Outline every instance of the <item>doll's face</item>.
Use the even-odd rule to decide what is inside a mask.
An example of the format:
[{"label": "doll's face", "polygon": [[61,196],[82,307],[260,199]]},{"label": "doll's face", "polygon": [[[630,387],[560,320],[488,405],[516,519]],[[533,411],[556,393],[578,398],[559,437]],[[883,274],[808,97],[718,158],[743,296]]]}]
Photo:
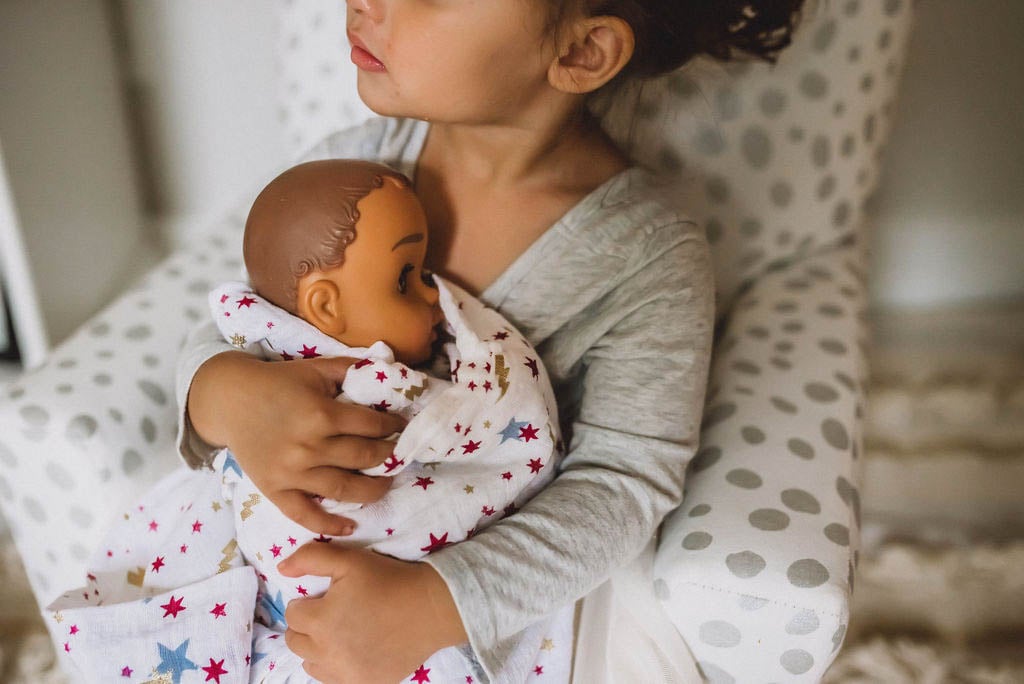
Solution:
[{"label": "doll's face", "polygon": [[434,329],[443,318],[438,302],[438,292],[423,265],[427,247],[427,222],[422,208],[413,191],[386,177],[383,186],[371,192],[358,202],[360,217],[356,226],[356,237],[345,249],[344,262],[336,268],[307,275],[299,281],[297,306],[300,316],[350,347],[366,347],[377,341],[384,341],[393,351],[397,360],[413,366],[431,357],[431,345],[436,337]]}]

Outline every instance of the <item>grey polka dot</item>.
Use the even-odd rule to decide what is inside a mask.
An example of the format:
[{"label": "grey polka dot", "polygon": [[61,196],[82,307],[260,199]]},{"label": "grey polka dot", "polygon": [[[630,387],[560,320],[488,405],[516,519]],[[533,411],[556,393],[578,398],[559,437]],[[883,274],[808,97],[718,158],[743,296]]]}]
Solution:
[{"label": "grey polka dot", "polygon": [[823,98],[827,94],[828,88],[828,81],[819,71],[809,71],[802,76],[799,83],[799,88],[800,92],[810,99],[815,100]]},{"label": "grey polka dot", "polygon": [[71,545],[70,549],[72,556],[81,561],[87,561],[89,557],[89,553],[87,549],[80,544],[76,543]]},{"label": "grey polka dot", "polygon": [[807,396],[813,401],[821,403],[830,403],[835,401],[839,398],[839,394],[832,386],[819,382],[813,382],[805,384],[804,390]]},{"label": "grey polka dot", "polygon": [[666,146],[660,150],[658,157],[658,165],[663,172],[670,173],[679,173],[684,167],[684,162],[676,151],[670,147]]},{"label": "grey polka dot", "polygon": [[656,578],[653,584],[654,594],[661,601],[666,601],[670,600],[671,596],[670,590],[666,582],[660,578]]},{"label": "grey polka dot", "polygon": [[821,427],[822,435],[827,443],[836,449],[843,450],[849,448],[850,442],[848,433],[844,425],[837,420],[830,418],[823,421]]},{"label": "grey polka dot", "polygon": [[890,16],[894,16],[899,13],[901,8],[902,0],[885,0],[884,9],[886,15]]},{"label": "grey polka dot", "polygon": [[47,521],[47,515],[45,509],[39,501],[31,497],[25,497],[22,502],[27,514],[36,521],[41,523]]},{"label": "grey polka dot", "polygon": [[849,529],[845,526],[837,523],[833,523],[825,527],[824,532],[826,538],[840,546],[844,547],[849,546]]},{"label": "grey polka dot", "polygon": [[44,426],[49,420],[49,413],[44,409],[37,405],[28,405],[20,408],[19,413],[25,422],[34,427]]},{"label": "grey polka dot", "polygon": [[718,91],[716,95],[715,107],[718,117],[724,121],[729,121],[738,117],[741,112],[741,101],[737,92],[730,88],[723,88]]},{"label": "grey polka dot", "polygon": [[700,449],[691,462],[690,468],[694,473],[698,473],[714,465],[721,457],[722,453],[720,448],[713,446],[707,446]]},{"label": "grey polka dot", "polygon": [[876,130],[876,119],[874,114],[866,116],[864,123],[863,135],[866,142],[873,142]]},{"label": "grey polka dot", "polygon": [[8,501],[13,501],[13,492],[10,485],[4,476],[0,473],[0,497]]},{"label": "grey polka dot", "polygon": [[69,511],[69,516],[73,522],[81,528],[86,529],[92,526],[94,517],[92,516],[94,515],[85,509],[78,506],[72,506]]},{"label": "grey polka dot", "polygon": [[723,178],[719,176],[713,176],[708,179],[705,186],[706,192],[710,200],[717,204],[721,204],[727,202],[730,196],[730,192],[728,182]]},{"label": "grey polka dot", "polygon": [[855,381],[846,374],[842,372],[837,371],[834,375],[838,382],[852,392],[856,390],[856,385]]},{"label": "grey polka dot", "polygon": [[763,531],[779,531],[785,529],[789,526],[790,520],[789,516],[785,513],[776,509],[763,508],[754,511],[748,517],[750,524],[754,527]]},{"label": "grey polka dot", "polygon": [[62,369],[69,369],[73,368],[77,366],[77,360],[70,358],[66,358],[68,359],[63,359],[58,362],[57,366]]},{"label": "grey polka dot", "polygon": [[140,427],[144,438],[147,443],[153,443],[156,438],[156,428],[155,424],[151,418],[147,416],[142,419]]},{"label": "grey polka dot", "polygon": [[746,161],[755,169],[763,169],[769,164],[772,154],[770,135],[762,127],[749,127],[743,134],[741,140],[741,150]]},{"label": "grey polka dot", "polygon": [[152,355],[148,354],[143,357],[143,364],[150,368],[158,366],[160,362],[159,357]]},{"label": "grey polka dot", "polygon": [[815,514],[819,514],[821,510],[820,504],[816,498],[808,492],[801,489],[794,488],[785,490],[781,494],[781,499],[784,505],[796,512]]},{"label": "grey polka dot", "polygon": [[78,442],[88,439],[97,431],[98,424],[95,418],[86,414],[80,414],[71,419],[66,430],[66,437],[69,441]]},{"label": "grey polka dot", "polygon": [[711,646],[722,648],[731,648],[737,646],[740,642],[742,637],[740,631],[734,626],[724,621],[718,620],[706,622],[700,625],[698,634],[700,641]]},{"label": "grey polka dot", "polygon": [[771,397],[770,401],[777,409],[785,413],[792,414],[798,413],[796,405],[786,400],[779,397]]},{"label": "grey polka dot", "polygon": [[108,323],[104,322],[100,322],[92,326],[89,330],[90,334],[96,337],[102,337],[107,335],[110,333],[111,327]]},{"label": "grey polka dot", "polygon": [[705,414],[702,423],[702,428],[707,428],[722,422],[729,418],[736,412],[737,408],[734,403],[729,402],[717,405],[708,410]]},{"label": "grey polka dot", "polygon": [[726,558],[726,565],[732,574],[742,579],[748,579],[754,577],[764,570],[766,563],[764,559],[759,555],[751,551],[743,551],[735,554],[729,554]]},{"label": "grey polka dot", "polygon": [[165,405],[167,402],[167,396],[164,390],[156,384],[151,381],[143,379],[138,381],[138,385],[141,391],[154,402],[159,405]]},{"label": "grey polka dot", "polygon": [[769,599],[748,595],[741,595],[736,604],[744,611],[751,611],[759,609],[766,605]]},{"label": "grey polka dot", "polygon": [[17,400],[21,398],[25,395],[25,388],[17,386],[12,386],[7,391],[7,396],[12,400]]},{"label": "grey polka dot", "polygon": [[103,349],[105,350],[100,350],[96,352],[96,357],[105,360],[113,359],[114,355],[114,351],[107,349]]},{"label": "grey polka dot", "polygon": [[792,368],[792,364],[787,360],[783,358],[777,357],[773,357],[769,360],[773,366],[781,370],[789,370]]},{"label": "grey polka dot", "polygon": [[763,227],[762,223],[758,219],[749,218],[743,220],[739,227],[740,232],[743,236],[751,238],[755,237],[761,234]]},{"label": "grey polka dot", "polygon": [[812,40],[813,49],[819,52],[826,52],[833,42],[837,31],[836,20],[830,19],[817,30]]},{"label": "grey polka dot", "polygon": [[677,73],[670,78],[667,83],[668,89],[674,94],[683,98],[687,98],[695,96],[700,93],[700,89],[694,81],[683,74]]},{"label": "grey polka dot", "polygon": [[833,194],[836,188],[836,178],[830,174],[822,178],[817,187],[816,192],[818,199],[825,200]]},{"label": "grey polka dot", "polygon": [[801,321],[797,320],[792,320],[784,323],[780,328],[785,332],[793,334],[799,333],[803,331],[805,327]]},{"label": "grey polka dot", "polygon": [[765,441],[765,433],[760,429],[754,426],[744,426],[741,430],[741,435],[744,441],[752,445],[760,444]]},{"label": "grey polka dot", "polygon": [[770,332],[765,326],[751,326],[746,330],[746,334],[752,338],[763,339],[770,337]]},{"label": "grey polka dot", "polygon": [[860,0],[848,0],[844,7],[844,12],[847,16],[851,16],[856,15],[860,8]]},{"label": "grey polka dot", "polygon": [[41,573],[33,573],[36,584],[41,587],[44,592],[49,591],[50,585],[49,579]]},{"label": "grey polka dot", "polygon": [[694,140],[694,147],[700,153],[706,156],[718,156],[725,148],[725,140],[718,129],[708,126],[702,126],[698,131]]},{"label": "grey polka dot", "polygon": [[818,311],[821,315],[832,318],[838,318],[844,316],[844,311],[842,307],[834,304],[824,304],[818,307]]},{"label": "grey polka dot", "polygon": [[791,564],[787,571],[787,577],[792,585],[801,588],[813,588],[821,585],[828,581],[829,577],[829,573],[823,564],[816,560],[808,558],[799,560]]},{"label": "grey polka dot", "polygon": [[742,360],[738,360],[731,364],[732,368],[738,372],[748,375],[760,375],[761,371],[760,367],[750,361]]},{"label": "grey polka dot", "polygon": [[780,662],[784,669],[793,674],[802,674],[810,670],[814,663],[814,659],[809,652],[799,649],[791,649],[781,655]]},{"label": "grey polka dot", "polygon": [[843,137],[843,139],[841,143],[840,152],[843,157],[850,157],[856,149],[856,139],[852,134],[848,134]]},{"label": "grey polka dot", "polygon": [[143,463],[141,455],[134,449],[126,449],[122,456],[122,469],[125,474],[129,476],[141,467]]},{"label": "grey polka dot", "polygon": [[713,542],[713,536],[706,532],[698,531],[689,534],[682,540],[682,548],[688,550],[701,550],[706,548]]},{"label": "grey polka dot", "polygon": [[836,489],[838,494],[847,506],[853,508],[859,504],[859,495],[855,487],[844,477],[841,476],[836,479]]},{"label": "grey polka dot", "polygon": [[16,468],[18,464],[18,460],[11,449],[4,442],[0,442],[0,463],[9,468]]},{"label": "grey polka dot", "polygon": [[56,386],[55,391],[59,394],[70,394],[73,390],[73,386],[67,383],[63,383]]},{"label": "grey polka dot", "polygon": [[135,341],[139,341],[147,339],[152,335],[152,330],[149,325],[144,324],[140,324],[127,329],[124,334],[126,338]]},{"label": "grey polka dot", "polygon": [[719,241],[724,231],[724,228],[721,222],[713,218],[709,219],[705,227],[707,238],[710,244],[714,244]]},{"label": "grey polka dot", "polygon": [[846,633],[847,627],[846,625],[840,625],[835,632],[832,637],[833,649],[833,654],[841,646]]},{"label": "grey polka dot", "polygon": [[62,489],[69,490],[74,487],[74,479],[68,471],[62,466],[52,461],[46,464],[45,471],[52,482]]},{"label": "grey polka dot", "polygon": [[99,373],[94,375],[92,379],[95,384],[99,386],[109,386],[112,382],[112,376],[107,373]]},{"label": "grey polka dot", "polygon": [[790,141],[796,143],[800,142],[804,139],[805,135],[804,129],[797,127],[791,127],[787,133],[787,136]]},{"label": "grey polka dot", "polygon": [[842,227],[846,225],[849,220],[851,212],[851,208],[849,202],[844,200],[837,204],[833,212],[832,222],[835,227]]},{"label": "grey polka dot", "polygon": [[53,549],[47,549],[45,553],[46,559],[52,563],[50,564],[55,564],[59,561],[57,555]]},{"label": "grey polka dot", "polygon": [[746,489],[756,489],[762,486],[763,482],[761,477],[752,471],[745,469],[735,469],[726,474],[726,480],[733,485]]},{"label": "grey polka dot", "polygon": [[189,293],[199,295],[203,295],[208,293],[212,287],[209,281],[200,279],[192,281],[186,286]]},{"label": "grey polka dot", "polygon": [[819,343],[820,348],[825,352],[836,355],[844,355],[849,351],[846,345],[843,341],[836,339],[822,339]]},{"label": "grey polka dot", "polygon": [[815,166],[820,167],[826,167],[829,163],[831,159],[831,145],[829,140],[826,136],[820,135],[815,137],[811,147],[811,158]]},{"label": "grey polka dot", "polygon": [[788,181],[781,180],[774,182],[770,189],[770,197],[773,204],[780,208],[785,208],[791,204],[794,194],[794,190],[792,186]]},{"label": "grey polka dot", "polygon": [[703,516],[707,514],[712,510],[710,505],[706,504],[698,504],[691,509],[688,515],[690,517],[699,517]]},{"label": "grey polka dot", "polygon": [[108,414],[114,422],[123,423],[123,415],[121,411],[115,408],[111,408],[108,410]]},{"label": "grey polka dot", "polygon": [[784,111],[786,104],[786,94],[776,89],[770,89],[762,93],[759,104],[762,112],[768,117],[773,118],[779,115]]},{"label": "grey polka dot", "polygon": [[795,615],[786,625],[785,630],[788,634],[795,635],[804,635],[811,634],[819,628],[820,622],[815,612],[811,610],[802,610]]}]

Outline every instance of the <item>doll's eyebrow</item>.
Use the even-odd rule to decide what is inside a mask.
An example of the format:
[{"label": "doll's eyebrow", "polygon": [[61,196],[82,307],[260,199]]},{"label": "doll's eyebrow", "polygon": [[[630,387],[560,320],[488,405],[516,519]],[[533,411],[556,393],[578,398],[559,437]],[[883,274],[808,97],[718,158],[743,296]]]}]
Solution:
[{"label": "doll's eyebrow", "polygon": [[414,233],[406,236],[401,239],[393,246],[392,251],[396,250],[399,247],[406,244],[416,243],[421,241],[425,238],[423,233]]}]

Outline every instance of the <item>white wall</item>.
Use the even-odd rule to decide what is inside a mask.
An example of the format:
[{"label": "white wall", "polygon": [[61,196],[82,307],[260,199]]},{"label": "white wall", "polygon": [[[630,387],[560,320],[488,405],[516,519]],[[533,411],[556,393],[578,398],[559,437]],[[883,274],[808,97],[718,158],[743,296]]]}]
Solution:
[{"label": "white wall", "polygon": [[887,305],[926,305],[987,299],[1024,298],[1024,40],[1024,3],[1019,0],[919,0],[915,27],[881,187],[879,220],[874,239],[873,302]]},{"label": "white wall", "polygon": [[274,0],[118,0],[127,36],[134,113],[140,126],[152,205],[164,220],[167,236],[172,242],[180,241],[280,170],[286,154],[275,102],[278,94]]}]

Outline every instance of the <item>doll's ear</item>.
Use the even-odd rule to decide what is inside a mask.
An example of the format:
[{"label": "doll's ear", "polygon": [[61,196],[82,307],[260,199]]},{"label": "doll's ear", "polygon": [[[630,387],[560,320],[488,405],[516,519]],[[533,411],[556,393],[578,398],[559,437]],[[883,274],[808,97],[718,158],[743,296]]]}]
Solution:
[{"label": "doll's ear", "polygon": [[345,331],[346,326],[341,299],[341,293],[336,283],[319,273],[312,273],[299,280],[297,288],[296,310],[299,316],[322,332],[338,340]]},{"label": "doll's ear", "polygon": [[578,19],[564,28],[560,35],[556,58],[549,67],[548,76],[549,83],[560,91],[576,94],[585,94],[595,91],[613,79],[626,65],[634,53],[635,41],[633,30],[625,20],[612,16],[598,16]]}]

